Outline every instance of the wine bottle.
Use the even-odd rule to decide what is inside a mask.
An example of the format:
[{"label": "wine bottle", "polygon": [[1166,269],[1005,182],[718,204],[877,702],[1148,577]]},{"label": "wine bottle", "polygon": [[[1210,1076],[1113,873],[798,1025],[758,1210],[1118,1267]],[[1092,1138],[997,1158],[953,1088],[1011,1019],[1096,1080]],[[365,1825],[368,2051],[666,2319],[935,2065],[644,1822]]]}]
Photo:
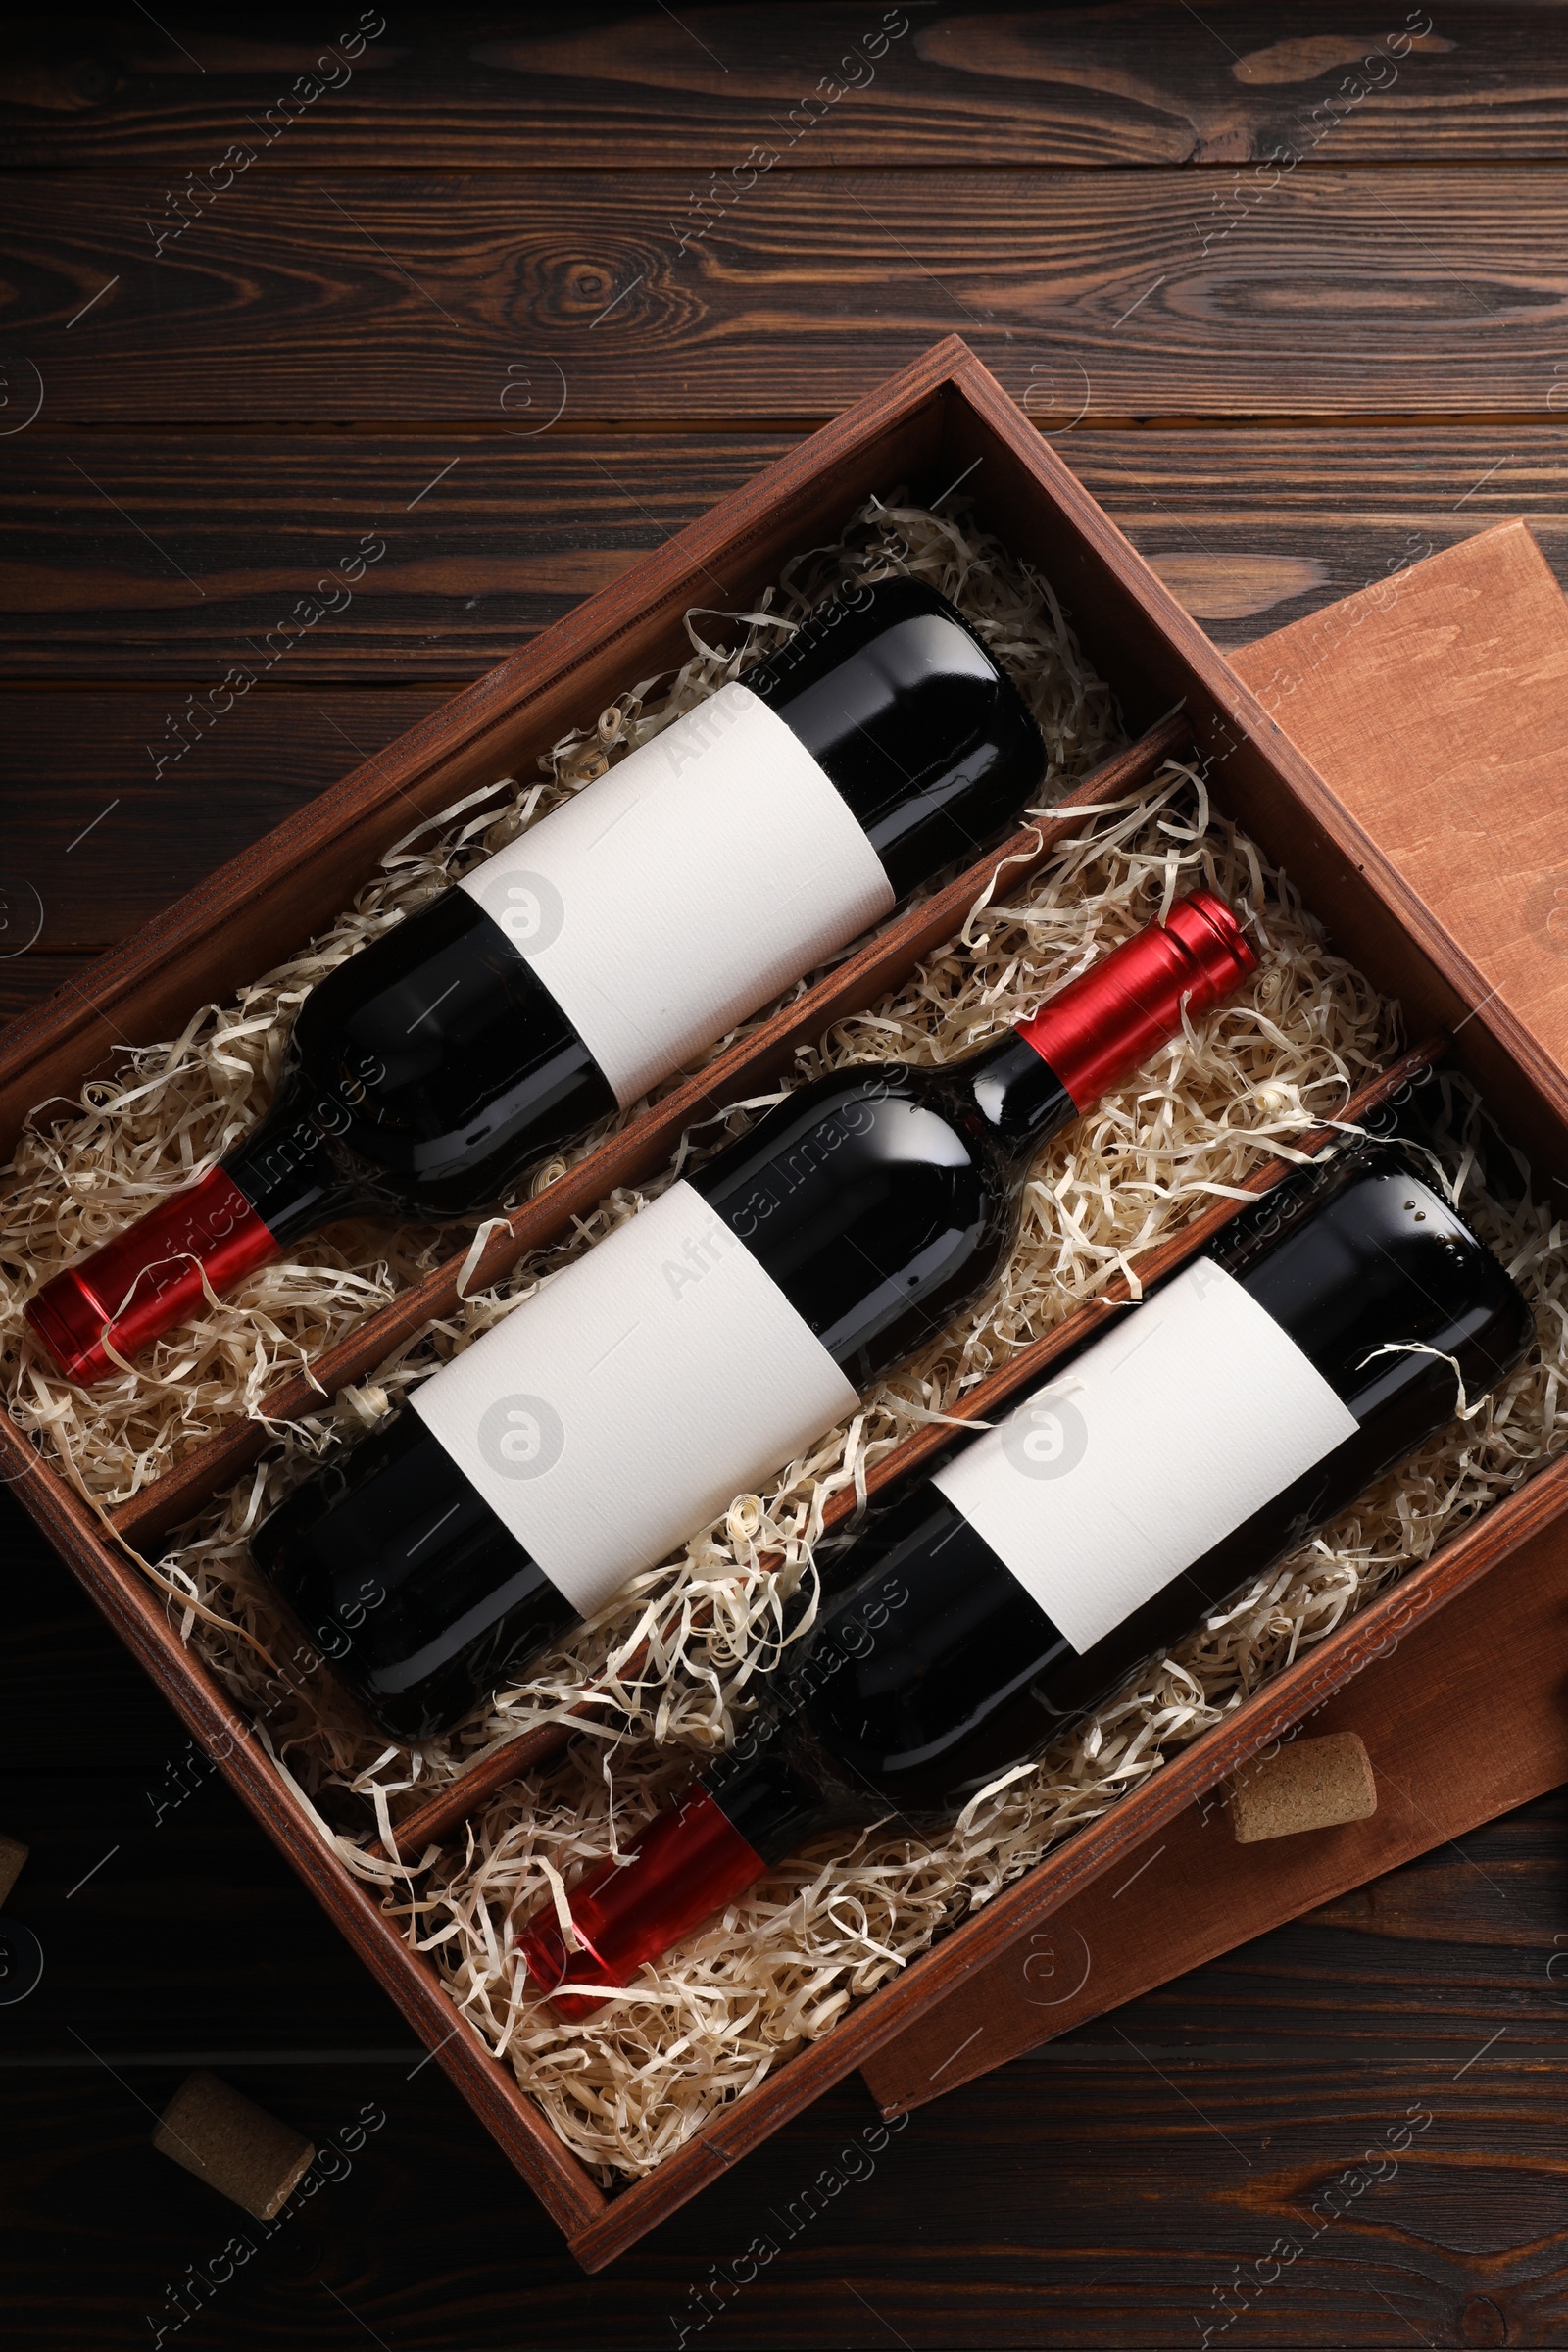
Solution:
[{"label": "wine bottle", "polygon": [[1225,995],[1256,960],[1225,903],[1201,890],[1058,992],[1029,1022],[946,1068],[884,1063],[848,1068],[805,1085],[706,1164],[685,1176],[414,1392],[407,1409],[296,1491],[252,1539],[254,1558],[381,1728],[410,1739],[447,1728],[524,1662],[855,1408],[859,1394],[977,1298],[1013,1246],[1026,1171],[1044,1142],[1180,1027],[1183,1004],[1198,1011]]},{"label": "wine bottle", "polygon": [[872,1514],[839,1558],[817,1622],[793,1644],[734,1748],[636,1840],[630,1860],[596,1870],[569,1896],[580,1950],[569,1956],[554,1911],[541,1913],[521,1937],[532,1977],[567,2018],[593,2013],[593,1986],[618,1986],[815,1833],[895,1817],[923,1835],[1115,1687],[1125,1674],[1283,1556],[1453,1417],[1459,1394],[1476,1400],[1517,1364],[1533,1334],[1529,1304],[1497,1260],[1427,1183],[1406,1147],[1371,1141],[1307,1169],[1243,1212],[1203,1253],[1056,1371],[1000,1425],[950,1453],[942,1468]]},{"label": "wine bottle", "polygon": [[256,1128],[202,1178],[42,1287],[25,1308],[32,1329],[66,1377],[90,1384],[200,1306],[205,1288],[231,1285],[333,1219],[353,1213],[448,1217],[491,1204],[525,1166],[646,1091],[886,914],[915,886],[998,837],[1040,783],[1047,759],[1039,730],[1016,689],[953,607],[923,583],[898,579],[845,588],[788,641],[320,981],[300,1007],[275,1100]]}]

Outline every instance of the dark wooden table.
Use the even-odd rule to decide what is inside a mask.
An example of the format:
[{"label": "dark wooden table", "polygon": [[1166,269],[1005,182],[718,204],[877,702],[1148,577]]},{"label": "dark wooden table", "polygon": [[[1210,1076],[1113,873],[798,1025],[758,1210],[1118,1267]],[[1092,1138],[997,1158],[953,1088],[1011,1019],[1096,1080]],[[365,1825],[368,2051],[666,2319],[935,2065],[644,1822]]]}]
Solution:
[{"label": "dark wooden table", "polygon": [[[1000,11],[947,5],[392,10],[350,66],[357,13],[146,11],[38,12],[5,29],[0,470],[6,760],[0,865],[17,917],[0,946],[0,1013],[37,1000],[285,813],[943,332],[961,331],[1222,643],[1242,642],[1497,517],[1522,513],[1567,565],[1568,23],[1560,6],[1268,7],[1251,0]],[[598,2280],[581,2278],[540,2210],[222,1785],[209,1778],[153,1826],[187,1752],[183,1733],[4,1496],[5,1605],[0,1824],[34,1849],[9,1908],[46,1946],[42,1985],[0,2016],[5,2317],[18,2346],[395,2347],[835,2345],[1559,2344],[1568,2339],[1563,2092],[1568,2082],[1568,1891],[1560,1793],[924,2111],[705,2328],[700,2289],[858,2137],[870,2104],[848,2082]],[[376,2100],[389,2120],[343,2179],[219,2289],[194,2287],[243,2217],[147,2148],[152,2113],[200,2062],[319,2138]],[[369,529],[388,549],[347,612],[318,624],[211,731],[180,717]],[[1412,2154],[1289,2268],[1270,2249],[1412,2104],[1435,2118]],[[1475,1695],[1507,1738],[1507,1692]]]}]

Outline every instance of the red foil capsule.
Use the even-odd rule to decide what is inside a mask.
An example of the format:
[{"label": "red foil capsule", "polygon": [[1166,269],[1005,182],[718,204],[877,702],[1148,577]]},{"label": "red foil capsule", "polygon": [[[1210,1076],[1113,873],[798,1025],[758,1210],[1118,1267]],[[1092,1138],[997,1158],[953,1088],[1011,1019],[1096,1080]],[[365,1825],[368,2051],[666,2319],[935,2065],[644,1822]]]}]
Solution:
[{"label": "red foil capsule", "polygon": [[87,1385],[119,1370],[104,1347],[105,1336],[127,1358],[174,1324],[198,1313],[204,1301],[202,1268],[215,1294],[237,1283],[245,1274],[282,1254],[272,1232],[225,1171],[216,1167],[194,1185],[174,1195],[80,1263],[51,1278],[25,1306],[26,1320],[64,1377]]},{"label": "red foil capsule", "polygon": [[1173,906],[1163,925],[1151,924],[1063,989],[1016,1032],[1048,1062],[1080,1112],[1129,1075],[1165,1040],[1180,1030],[1183,999],[1195,1014],[1216,1004],[1256,967],[1257,956],[1229,906],[1211,891],[1198,890]]},{"label": "red foil capsule", "polygon": [[531,1980],[563,2018],[576,2022],[592,2016],[603,2003],[594,1993],[558,1990],[570,1983],[624,1987],[645,1962],[657,1958],[762,1876],[766,1866],[708,1792],[700,1788],[674,1810],[657,1815],[631,1846],[628,1861],[608,1863],[573,1889],[568,1903],[581,1949],[568,1955],[554,1908],[539,1913],[518,1937]]}]

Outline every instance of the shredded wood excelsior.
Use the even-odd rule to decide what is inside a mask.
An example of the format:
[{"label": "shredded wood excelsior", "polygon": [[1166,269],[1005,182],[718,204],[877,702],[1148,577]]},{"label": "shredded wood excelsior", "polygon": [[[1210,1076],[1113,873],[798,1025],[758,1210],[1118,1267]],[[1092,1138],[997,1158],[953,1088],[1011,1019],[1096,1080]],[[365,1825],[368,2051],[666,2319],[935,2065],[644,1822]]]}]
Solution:
[{"label": "shredded wood excelsior", "polygon": [[[1285,879],[1208,803],[1200,771],[1174,762],[1148,787],[1083,818],[1044,871],[1009,894],[1004,877],[953,942],[879,1003],[799,1054],[791,1085],[853,1063],[899,1057],[937,1063],[972,1051],[1202,880],[1232,899],[1251,923],[1260,968],[1237,999],[1189,1027],[1130,1084],[1049,1147],[1027,1187],[1019,1247],[987,1297],[761,1494],[748,1496],[449,1739],[407,1750],[355,1726],[320,1674],[286,1670],[291,1644],[247,1560],[247,1531],[302,1475],[691,1164],[741,1131],[777,1091],[689,1134],[670,1172],[605,1200],[562,1245],[525,1262],[320,1413],[279,1432],[279,1448],[150,1563],[182,1637],[200,1651],[358,1873],[382,1885],[412,1942],[434,1954],[458,2007],[537,2097],[564,2143],[608,2183],[649,2173],[703,2123],[1083,1823],[1093,1819],[1450,1533],[1547,1461],[1568,1435],[1560,1390],[1568,1306],[1563,1229],[1525,1188],[1505,1204],[1482,1182],[1474,1097],[1450,1078],[1454,1198],[1536,1301],[1539,1347],[1496,1395],[1030,1765],[978,1795],[940,1844],[870,1832],[789,1863],[586,2025],[567,2026],[531,1996],[514,1943],[525,1917],[630,1837],[703,1753],[727,1740],[781,1635],[781,1604],[802,1588],[827,1500],[1118,1272],[1137,1282],[1138,1259],[1292,1138],[1327,1119],[1399,1046],[1397,1014],[1324,941]],[[1109,694],[1090,673],[1046,583],[951,511],[929,515],[897,501],[861,510],[835,547],[804,557],[716,648],[688,619],[695,655],[673,681],[650,681],[549,756],[547,780],[512,795],[502,815],[459,809],[399,848],[328,938],[223,1010],[206,1006],[174,1044],[145,1051],[115,1086],[87,1090],[79,1118],[24,1137],[0,1223],[0,1365],[14,1410],[100,1506],[134,1492],[351,1323],[452,1250],[455,1233],[338,1227],[306,1266],[273,1267],[156,1349],[136,1374],[86,1396],[50,1378],[29,1351],[19,1310],[36,1281],[216,1158],[267,1100],[293,1009],[311,981],[578,785],[600,754],[641,742],[795,624],[837,580],[909,570],[953,596],[1021,681],[1048,734],[1054,799],[1120,741]],[[393,1822],[518,1729],[562,1717],[587,1694],[595,1701],[568,1759],[503,1790],[444,1847],[402,1869],[363,1850]]]}]

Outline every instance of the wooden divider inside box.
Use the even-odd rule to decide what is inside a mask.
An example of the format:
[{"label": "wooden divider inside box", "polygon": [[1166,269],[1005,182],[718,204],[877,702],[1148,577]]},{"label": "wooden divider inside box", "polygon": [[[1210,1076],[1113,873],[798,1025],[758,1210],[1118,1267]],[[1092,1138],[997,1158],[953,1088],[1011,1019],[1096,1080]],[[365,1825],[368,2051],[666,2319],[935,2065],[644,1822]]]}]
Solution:
[{"label": "wooden divider inside box", "polygon": [[[1101,766],[1062,800],[1064,813],[1023,828],[950,883],[886,926],[820,980],[644,1110],[548,1188],[498,1221],[465,1286],[469,1295],[493,1283],[526,1254],[555,1243],[609,1194],[664,1166],[687,1128],[774,1077],[802,1043],[813,1043],[848,1012],[858,1011],[906,976],[933,948],[951,937],[1003,866],[1016,879],[1039,869],[1062,836],[1076,828],[1073,807],[1119,796],[1149,779],[1168,758],[1189,745],[1189,730],[1178,716],[1164,720]],[[457,1311],[465,1254],[461,1250],[313,1360],[308,1370],[276,1385],[250,1418],[230,1424],[108,1516],[116,1534],[138,1547],[169,1531],[242,1473],[268,1447],[274,1426],[309,1411],[327,1394],[370,1372],[430,1322]]]},{"label": "wooden divider inside box", "polygon": [[[1148,729],[1176,707],[1211,760],[1215,800],[1285,865],[1339,946],[1385,996],[1401,998],[1412,1037],[1446,1030],[1506,1128],[1556,1169],[1568,1165],[1568,1083],[1530,1030],[1350,807],[1332,792],[985,369],[956,337],[936,348],[220,872],[0,1042],[0,1146],[35,1102],[74,1093],[125,1042],[172,1034],[196,1004],[228,995],[337,911],[409,820],[409,802],[432,815],[466,790],[522,765],[624,684],[676,657],[684,609],[710,602],[715,578],[736,605],[875,492],[967,476],[980,521],[1049,577],[1133,728]],[[66,1558],[547,2205],[588,2268],[608,2261],[785,2119],[944,1998],[956,1984],[1174,1817],[1194,1796],[1284,1730],[1373,1654],[1395,1608],[1436,1608],[1568,1507],[1568,1464],[1544,1472],[1244,1706],[737,2104],[716,2116],[654,2176],[610,2198],[566,2153],[510,2072],[455,2022],[428,1959],[411,1951],[168,1620],[163,1602],[121,1544],[149,1539],[234,1473],[260,1441],[248,1427],[183,1487],[170,1480],[116,1532],[3,1420],[0,1468]],[[605,1186],[659,1163],[676,1130],[732,1078],[736,1093],[804,1034],[790,1018],[755,1061],[702,1073],[698,1096],[658,1106],[617,1160],[584,1180]],[[368,1370],[406,1336],[405,1311],[427,1317],[439,1290],[391,1307],[314,1367],[326,1388]],[[523,1216],[485,1258],[479,1282],[548,1236]],[[850,1004],[846,965],[813,1008],[822,1027]],[[1179,739],[1172,733],[1142,747],[1151,760]],[[575,1197],[560,1186],[542,1198],[559,1209]],[[874,962],[856,985],[875,994]]]}]

